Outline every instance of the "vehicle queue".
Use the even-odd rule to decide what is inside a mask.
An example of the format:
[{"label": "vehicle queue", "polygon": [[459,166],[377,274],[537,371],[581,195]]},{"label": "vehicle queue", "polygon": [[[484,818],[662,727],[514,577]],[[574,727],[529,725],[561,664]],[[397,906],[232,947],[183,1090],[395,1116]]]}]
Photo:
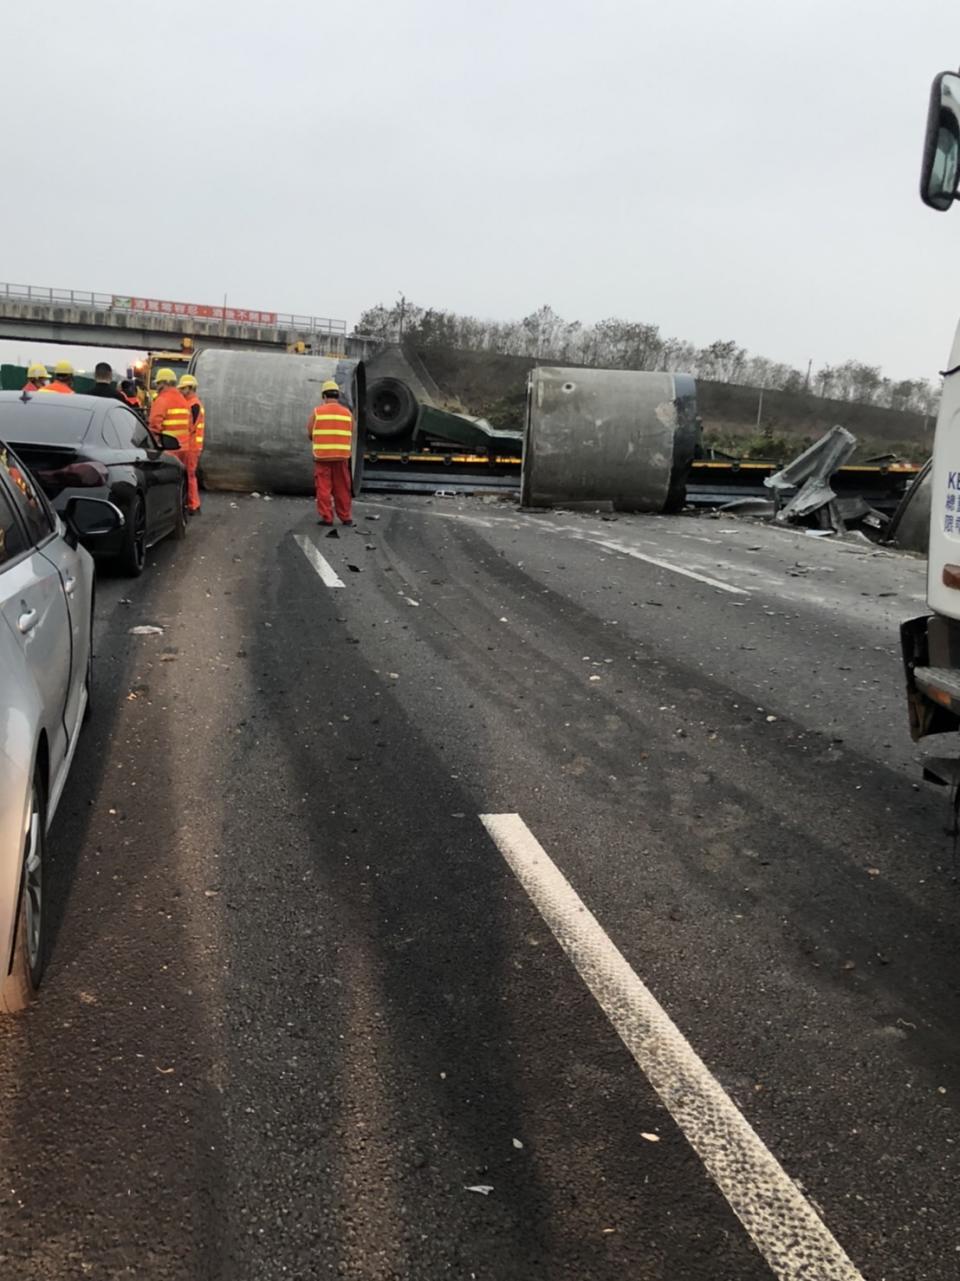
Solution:
[{"label": "vehicle queue", "polygon": [[92,699],[95,577],[93,557],[115,560],[122,573],[142,574],[148,548],[165,536],[185,537],[188,514],[201,510],[197,472],[204,441],[205,414],[195,377],[159,370],[155,399],[146,407],[129,379],[116,384],[110,364],[99,362],[89,393],[76,392],[74,365],[63,359],[52,367],[31,363],[22,390],[0,392],[0,707],[8,712],[0,720],[0,1013],[14,1013],[28,1004],[40,982],[45,960],[46,841]]},{"label": "vehicle queue", "polygon": [[[110,364],[99,362],[90,393],[76,391],[74,366],[62,359],[52,369],[33,363],[21,390],[0,391],[0,713],[0,768],[0,1015],[24,1009],[40,984],[45,960],[46,841],[92,699],[95,560],[112,560],[120,571],[135,577],[144,571],[148,549],[165,537],[185,538],[189,516],[202,508],[197,474],[205,443],[205,410],[195,377],[161,367],[156,374],[153,401],[142,405],[138,386],[115,382]],[[327,380],[305,426],[314,468],[316,514],[320,525],[352,524],[350,465],[356,422],[335,381]]]}]

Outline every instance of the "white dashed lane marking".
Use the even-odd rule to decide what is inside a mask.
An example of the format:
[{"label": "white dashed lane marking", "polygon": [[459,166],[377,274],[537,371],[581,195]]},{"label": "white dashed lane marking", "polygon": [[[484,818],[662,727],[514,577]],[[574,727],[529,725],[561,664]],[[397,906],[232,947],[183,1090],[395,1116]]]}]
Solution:
[{"label": "white dashed lane marking", "polygon": [[802,1192],[771,1153],[560,872],[518,814],[487,814],[479,816],[502,854],[671,1115],[776,1276],[785,1281],[864,1281],[861,1275]]},{"label": "white dashed lane marking", "polygon": [[329,588],[343,588],[344,584],[328,561],[323,557],[314,543],[307,537],[303,535],[295,535],[295,540],[300,547],[309,562],[325,585]]},{"label": "white dashed lane marking", "polygon": [[751,595],[749,591],[669,561],[650,556],[624,543],[585,536],[588,540],[607,550],[629,556],[660,568],[692,579],[724,592],[746,596]]}]

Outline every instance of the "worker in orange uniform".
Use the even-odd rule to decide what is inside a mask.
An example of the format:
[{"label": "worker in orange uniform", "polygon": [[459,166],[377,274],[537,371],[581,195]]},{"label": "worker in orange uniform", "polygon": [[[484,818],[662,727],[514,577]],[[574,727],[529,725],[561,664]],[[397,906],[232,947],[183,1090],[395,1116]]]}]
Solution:
[{"label": "worker in orange uniform", "polygon": [[45,365],[37,363],[33,363],[29,367],[27,372],[28,376],[28,381],[24,384],[23,391],[28,392],[36,392],[47,386],[50,381],[50,375]]},{"label": "worker in orange uniform", "polygon": [[39,391],[47,393],[74,394],[73,382],[75,371],[70,361],[62,360],[54,365],[53,378],[48,385],[40,388]]},{"label": "worker in orange uniform", "polygon": [[200,514],[201,504],[197,475],[200,458],[203,449],[205,428],[205,412],[203,404],[198,395],[198,383],[194,376],[185,373],[180,379],[178,386],[191,412],[191,447],[186,454],[181,452],[180,456],[187,471],[187,509],[192,514]]},{"label": "worker in orange uniform", "polygon": [[149,426],[152,432],[157,435],[164,433],[177,439],[181,458],[186,458],[192,450],[192,415],[186,401],[176,385],[177,380],[174,371],[168,368],[161,368],[156,375],[157,394],[150,409]]},{"label": "worker in orange uniform", "polygon": [[352,452],[354,421],[352,412],[340,399],[340,388],[334,380],[327,380],[321,386],[322,401],[314,410],[307,424],[307,434],[312,443],[314,462],[315,488],[319,525],[334,526],[334,510],[343,525],[352,525],[352,490],[350,461]]}]

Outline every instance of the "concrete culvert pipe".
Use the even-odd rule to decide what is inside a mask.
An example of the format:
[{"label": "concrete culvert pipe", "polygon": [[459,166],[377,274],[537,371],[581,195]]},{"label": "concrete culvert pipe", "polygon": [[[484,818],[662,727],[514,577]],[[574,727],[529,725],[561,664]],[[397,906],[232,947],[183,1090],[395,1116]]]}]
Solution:
[{"label": "concrete culvert pipe", "polygon": [[278,353],[202,349],[191,362],[191,371],[197,379],[206,414],[205,445],[201,463],[205,487],[216,490],[311,494],[313,490],[313,459],[306,426],[312,409],[321,401],[321,383],[332,378],[340,385],[342,399],[359,416],[353,463],[355,493],[359,492],[363,450],[365,389],[362,361]]},{"label": "concrete culvert pipe", "polygon": [[542,507],[609,504],[617,511],[658,512],[676,511],[684,504],[686,482],[699,437],[695,379],[685,374],[547,367],[537,368],[530,373],[521,488],[524,506]]},{"label": "concrete culvert pipe", "polygon": [[914,479],[891,518],[882,540],[904,550],[927,553],[929,544],[932,500],[932,459],[929,459]]}]

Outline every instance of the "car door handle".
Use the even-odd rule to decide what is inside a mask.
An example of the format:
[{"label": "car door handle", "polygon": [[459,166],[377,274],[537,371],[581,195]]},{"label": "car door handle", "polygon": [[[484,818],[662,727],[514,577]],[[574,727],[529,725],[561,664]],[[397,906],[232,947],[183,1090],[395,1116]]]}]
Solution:
[{"label": "car door handle", "polygon": [[72,595],[75,590],[77,581],[75,576],[67,576],[64,580],[64,590],[67,595]]},{"label": "car door handle", "polygon": [[38,612],[35,608],[21,614],[18,619],[18,628],[21,633],[25,634],[32,630],[38,620]]}]

